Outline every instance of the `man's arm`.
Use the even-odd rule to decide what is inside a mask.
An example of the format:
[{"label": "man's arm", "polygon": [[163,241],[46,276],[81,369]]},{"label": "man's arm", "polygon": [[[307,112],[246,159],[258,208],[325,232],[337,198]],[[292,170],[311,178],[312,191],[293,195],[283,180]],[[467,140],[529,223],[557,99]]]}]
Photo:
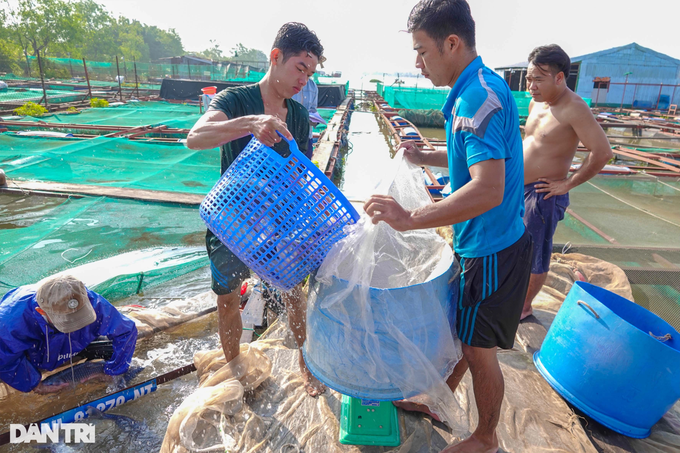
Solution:
[{"label": "man's arm", "polygon": [[309,113],[317,113],[318,103],[318,87],[315,83],[314,85],[314,89],[312,91],[311,100],[310,102]]},{"label": "man's arm", "polygon": [[373,224],[384,221],[397,231],[404,231],[416,229],[432,228],[460,223],[478,216],[500,205],[503,201],[505,186],[505,159],[490,159],[475,164],[469,167],[471,181],[440,202],[411,211],[404,210],[391,196],[374,195],[364,205],[365,212],[372,217]]},{"label": "man's arm", "polygon": [[0,369],[0,379],[7,384],[16,389],[23,392],[28,392],[36,388],[41,381],[42,375],[40,371],[34,366],[30,362],[26,357],[23,351],[19,354],[17,354],[12,357],[7,357],[4,353],[0,360]]},{"label": "man's arm", "polygon": [[27,358],[26,351],[36,347],[40,342],[33,336],[33,331],[24,321],[24,316],[13,316],[5,311],[2,318],[6,328],[0,329],[0,379],[12,387],[23,392],[28,392],[35,388],[41,381],[42,374]]},{"label": "man's arm", "polygon": [[250,115],[237,118],[229,119],[224,112],[214,109],[210,109],[194,124],[187,137],[187,148],[197,150],[211,149],[245,136],[252,134],[265,145],[270,147],[282,140],[277,133],[278,131],[289,139],[293,138],[288,130],[285,122],[274,116],[268,115]]},{"label": "man's arm", "polygon": [[572,126],[582,144],[587,148],[590,152],[580,168],[569,178],[571,189],[587,181],[599,173],[613,156],[610,144],[602,127],[598,124],[589,107],[583,103],[578,103],[578,108],[573,110],[569,118]]},{"label": "man's arm", "polygon": [[589,153],[579,169],[566,179],[557,181],[542,178],[538,180],[543,184],[536,184],[536,193],[546,193],[545,199],[555,196],[565,194],[572,189],[596,176],[613,156],[610,144],[602,127],[598,124],[589,107],[584,103],[578,102],[568,111],[566,119],[574,130],[581,143],[588,149]]},{"label": "man's arm", "polygon": [[124,373],[129,367],[135,349],[137,337],[137,330],[133,321],[123,315],[112,305],[108,301],[98,294],[88,290],[88,297],[97,299],[97,319],[102,321],[97,335],[108,337],[112,342],[113,354],[110,360],[105,363],[104,368],[104,372],[109,375],[118,375]]}]

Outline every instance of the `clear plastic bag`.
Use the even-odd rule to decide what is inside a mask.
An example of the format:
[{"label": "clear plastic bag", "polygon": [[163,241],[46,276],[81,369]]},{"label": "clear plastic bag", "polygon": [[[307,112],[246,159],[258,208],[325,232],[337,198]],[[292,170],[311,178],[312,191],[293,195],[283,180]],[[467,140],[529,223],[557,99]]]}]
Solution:
[{"label": "clear plastic bag", "polygon": [[[418,397],[429,405],[431,409],[452,426],[456,423],[453,409],[457,404],[445,381],[461,356],[461,346],[455,334],[455,311],[451,299],[457,300],[459,269],[449,245],[432,229],[397,232],[384,222],[373,225],[370,218],[364,213],[358,224],[347,227],[350,233],[334,246],[316,274],[308,302],[307,339],[304,348],[305,359],[310,370],[328,385],[338,391],[356,397],[387,400]],[[405,209],[414,209],[432,202],[422,182],[421,169],[397,155],[394,167],[376,191],[392,195]]]}]

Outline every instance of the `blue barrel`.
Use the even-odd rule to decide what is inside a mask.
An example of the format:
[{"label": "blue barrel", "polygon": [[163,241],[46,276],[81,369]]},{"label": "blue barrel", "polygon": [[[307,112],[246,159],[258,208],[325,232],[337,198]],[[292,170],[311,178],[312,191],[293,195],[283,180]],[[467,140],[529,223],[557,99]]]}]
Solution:
[{"label": "blue barrel", "polygon": [[[375,370],[366,353],[367,346],[378,351],[382,363],[391,364],[390,370],[402,370],[417,363],[424,355],[444,377],[450,363],[436,359],[442,357],[442,351],[450,351],[455,323],[455,305],[450,301],[458,298],[460,269],[450,248],[446,247],[442,256],[444,272],[423,283],[407,287],[388,289],[369,288],[371,311],[375,335],[371,335],[372,347],[356,339],[364,334],[361,319],[342,319],[344,315],[359,316],[361,304],[353,297],[360,289],[356,287],[343,302],[341,312],[322,308],[318,302],[309,310],[307,320],[307,338],[303,348],[304,359],[311,373],[329,387],[341,393],[352,397],[384,401],[403,399],[416,394],[404,395],[398,386],[384,373]],[[320,284],[316,301],[322,301],[328,296],[347,289],[349,282],[335,278],[330,285]],[[417,347],[418,352],[408,351],[400,347],[395,337],[402,335]],[[438,331],[434,327],[441,319],[442,313],[449,319],[446,331]]]},{"label": "blue barrel", "polygon": [[651,428],[680,398],[680,336],[674,328],[653,313],[618,295],[588,283],[575,282],[553,322],[540,350],[534,354],[534,362],[538,370],[554,389],[568,401],[586,414],[610,429],[633,438],[644,438],[650,435]]}]

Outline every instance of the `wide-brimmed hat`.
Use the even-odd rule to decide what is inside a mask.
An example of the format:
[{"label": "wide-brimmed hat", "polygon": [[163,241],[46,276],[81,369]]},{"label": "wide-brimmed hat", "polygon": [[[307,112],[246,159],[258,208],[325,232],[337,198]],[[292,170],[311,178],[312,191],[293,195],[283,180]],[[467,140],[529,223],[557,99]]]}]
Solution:
[{"label": "wide-brimmed hat", "polygon": [[48,316],[49,320],[58,331],[65,333],[74,332],[96,321],[96,314],[89,299],[86,288],[81,281],[70,275],[63,275],[52,277],[40,282],[36,295],[38,305]]}]

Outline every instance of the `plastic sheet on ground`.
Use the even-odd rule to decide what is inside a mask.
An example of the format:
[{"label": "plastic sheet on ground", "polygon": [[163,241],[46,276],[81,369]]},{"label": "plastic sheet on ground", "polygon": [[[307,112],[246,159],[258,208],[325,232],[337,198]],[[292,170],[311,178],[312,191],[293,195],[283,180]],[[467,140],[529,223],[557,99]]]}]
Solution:
[{"label": "plastic sheet on ground", "polygon": [[214,293],[210,292],[206,292],[188,299],[177,300],[158,308],[149,308],[130,305],[119,307],[119,311],[130,318],[135,322],[138,332],[138,338],[142,338],[147,337],[157,332],[164,330],[183,324],[203,315],[216,310],[216,297]]},{"label": "plastic sheet on ground", "polygon": [[[232,378],[215,385],[204,382],[197,394],[187,396],[186,400],[171,419],[162,452],[188,452],[201,450],[188,448],[179,441],[181,436],[179,427],[190,428],[206,422],[204,445],[220,443],[222,438],[211,427],[218,420],[209,416],[210,411],[221,410],[219,421],[226,436],[221,451],[231,452],[286,453],[298,452],[315,453],[367,452],[418,453],[438,452],[447,445],[467,437],[477,421],[470,376],[465,377],[455,395],[455,415],[463,423],[454,430],[421,414],[399,411],[400,447],[352,446],[339,444],[339,424],[342,394],[329,390],[318,398],[309,397],[305,391],[298,364],[298,352],[293,338],[284,324],[277,322],[256,342],[241,347],[260,362],[271,363],[271,374],[252,391],[246,391],[243,398]],[[536,371],[528,354],[515,351],[498,354],[506,381],[506,395],[502,411],[499,432],[502,452],[595,452],[574,414]],[[204,379],[201,362],[220,355],[219,351],[195,356],[200,379]],[[254,379],[257,384],[264,374],[260,369],[254,369]],[[238,382],[249,382],[239,375]],[[204,391],[210,393],[212,399],[205,396]],[[239,400],[243,405],[237,410]]]},{"label": "plastic sheet on ground", "polygon": [[[219,374],[223,364],[221,351],[196,354],[202,388],[222,388],[215,397],[224,401],[222,429],[231,436],[229,447],[222,443],[222,451],[233,452],[264,453],[320,452],[329,453],[429,453],[436,452],[468,436],[478,421],[470,373],[465,376],[455,394],[454,413],[460,424],[453,429],[424,415],[398,410],[401,445],[393,448],[370,446],[352,446],[339,444],[339,424],[342,396],[331,389],[316,399],[307,395],[299,371],[297,346],[285,323],[277,322],[257,341],[241,348],[257,357],[260,368],[254,369],[252,377],[246,378],[237,373],[239,382],[260,384],[251,391],[245,391],[242,398],[227,369],[224,384],[215,384],[224,377]],[[498,428],[500,452],[611,452],[670,453],[680,450],[680,402],[676,404],[652,430],[648,439],[631,439],[613,432],[574,411],[550,386],[536,370],[530,354],[517,349],[499,352],[499,362],[505,378],[505,395]],[[548,287],[538,296],[545,299],[552,297],[545,290],[564,296],[567,286],[557,289],[557,281],[565,268],[554,265],[570,262],[569,273],[574,265],[582,275],[611,290],[626,291],[627,281],[620,279],[622,269],[584,255],[570,254],[555,257]],[[177,425],[194,426],[186,411],[183,416],[174,415],[165,440],[179,439]],[[200,414],[201,402],[188,395],[186,404],[194,408],[192,414]],[[190,451],[176,441],[167,445],[167,451]],[[271,375],[263,380],[262,363],[271,364]],[[555,299],[553,307],[558,309],[561,302]],[[206,440],[221,441],[221,437],[214,437]],[[238,400],[243,403],[237,412]],[[535,311],[546,310],[545,305]]]},{"label": "plastic sheet on ground", "polygon": [[536,317],[548,328],[574,282],[583,281],[602,287],[632,301],[634,300],[631,286],[624,271],[619,267],[613,264],[594,257],[577,253],[560,254],[554,253],[551,257],[550,270],[545,285],[532,304]]}]

